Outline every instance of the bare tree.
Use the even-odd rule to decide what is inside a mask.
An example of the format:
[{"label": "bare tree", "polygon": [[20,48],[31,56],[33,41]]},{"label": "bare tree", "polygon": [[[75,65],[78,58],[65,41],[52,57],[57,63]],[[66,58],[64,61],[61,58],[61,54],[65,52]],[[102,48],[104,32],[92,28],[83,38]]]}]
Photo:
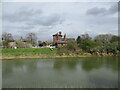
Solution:
[{"label": "bare tree", "polygon": [[113,35],[109,34],[101,34],[97,36],[94,38],[94,40],[98,40],[104,42],[108,42],[112,39]]},{"label": "bare tree", "polygon": [[83,39],[87,39],[91,40],[92,38],[88,35],[90,34],[85,33],[87,34],[82,34],[81,37]]},{"label": "bare tree", "polygon": [[13,37],[11,33],[7,33],[5,31],[2,35],[2,40],[7,41],[7,42],[14,41]]},{"label": "bare tree", "polygon": [[35,33],[28,33],[27,36],[27,42],[32,43],[30,44],[35,45],[37,42],[37,37]]}]

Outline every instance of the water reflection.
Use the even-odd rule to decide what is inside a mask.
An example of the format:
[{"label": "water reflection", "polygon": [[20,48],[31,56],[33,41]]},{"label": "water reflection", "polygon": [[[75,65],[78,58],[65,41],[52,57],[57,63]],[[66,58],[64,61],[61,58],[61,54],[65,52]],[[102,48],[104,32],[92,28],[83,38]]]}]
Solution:
[{"label": "water reflection", "polygon": [[34,88],[39,87],[37,88],[45,87],[49,87],[47,88],[54,87],[79,87],[81,88],[86,87],[90,88],[90,87],[94,88],[92,87],[118,87],[118,57],[91,57],[87,58],[68,58],[50,59],[27,59],[9,60],[3,60],[2,66],[3,82],[3,87],[9,87],[16,88],[14,87]]},{"label": "water reflection", "polygon": [[118,71],[118,59],[117,58],[109,57],[105,57],[107,58],[103,57],[105,58],[100,57],[102,58],[94,58],[83,60],[81,64],[83,69],[86,71],[90,71],[94,69],[98,69],[102,67],[105,67],[113,70],[114,71]]},{"label": "water reflection", "polygon": [[71,70],[76,68],[76,63],[77,65],[78,61],[73,59],[74,58],[70,59],[71,58],[67,59],[69,60],[63,59],[54,60],[54,69],[58,69],[59,70],[63,68],[64,67],[65,68],[66,67],[70,69]]},{"label": "water reflection", "polygon": [[113,70],[114,71],[118,71],[118,57],[93,57],[89,58],[67,58],[67,61],[66,58],[62,59],[63,58],[55,60],[54,61],[54,68],[59,70],[63,68],[64,67],[65,68],[66,67],[70,69],[71,70],[72,69],[76,69],[76,66],[79,65],[83,68],[82,69],[88,72],[94,69],[98,69],[102,67],[105,67]]}]

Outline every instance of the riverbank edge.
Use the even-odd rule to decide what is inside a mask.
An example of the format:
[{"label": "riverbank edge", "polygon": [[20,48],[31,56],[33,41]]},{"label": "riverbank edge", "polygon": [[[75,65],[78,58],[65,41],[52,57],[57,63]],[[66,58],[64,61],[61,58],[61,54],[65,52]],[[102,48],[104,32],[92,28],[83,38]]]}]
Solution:
[{"label": "riverbank edge", "polygon": [[7,56],[9,57],[6,56],[4,57],[0,57],[0,59],[4,60],[9,59],[32,59],[37,58],[35,59],[40,58],[40,59],[47,58],[65,58],[69,57],[67,58],[72,57],[91,57],[89,56]]},{"label": "riverbank edge", "polygon": [[[37,58],[35,59],[39,58],[41,59],[44,58],[64,58],[77,57],[103,57],[105,56],[95,55],[65,55],[59,56],[61,55],[56,55],[54,56],[1,56],[0,59],[4,60],[9,59],[32,59]],[[107,56],[112,56],[110,55],[104,55]],[[116,55],[116,56],[120,56],[120,55]],[[113,56],[114,56],[114,55],[113,54]]]}]

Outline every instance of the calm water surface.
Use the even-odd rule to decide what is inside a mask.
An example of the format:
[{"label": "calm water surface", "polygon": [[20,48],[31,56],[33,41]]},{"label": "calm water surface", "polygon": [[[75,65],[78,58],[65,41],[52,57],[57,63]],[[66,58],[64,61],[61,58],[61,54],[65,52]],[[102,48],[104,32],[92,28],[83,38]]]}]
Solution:
[{"label": "calm water surface", "polygon": [[86,57],[84,58],[68,58],[50,59],[21,59],[7,60],[3,60],[2,65],[2,87],[5,88],[68,88],[66,87],[73,88],[113,88],[118,87],[118,57]]}]

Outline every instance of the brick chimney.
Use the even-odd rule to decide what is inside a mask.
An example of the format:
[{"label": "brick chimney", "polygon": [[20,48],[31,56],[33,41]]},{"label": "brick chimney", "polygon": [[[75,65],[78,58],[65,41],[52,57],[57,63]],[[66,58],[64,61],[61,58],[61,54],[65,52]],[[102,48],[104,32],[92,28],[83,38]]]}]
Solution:
[{"label": "brick chimney", "polygon": [[64,36],[64,41],[66,41],[66,33]]},{"label": "brick chimney", "polygon": [[61,33],[63,32],[59,32],[59,35],[63,34]]}]

